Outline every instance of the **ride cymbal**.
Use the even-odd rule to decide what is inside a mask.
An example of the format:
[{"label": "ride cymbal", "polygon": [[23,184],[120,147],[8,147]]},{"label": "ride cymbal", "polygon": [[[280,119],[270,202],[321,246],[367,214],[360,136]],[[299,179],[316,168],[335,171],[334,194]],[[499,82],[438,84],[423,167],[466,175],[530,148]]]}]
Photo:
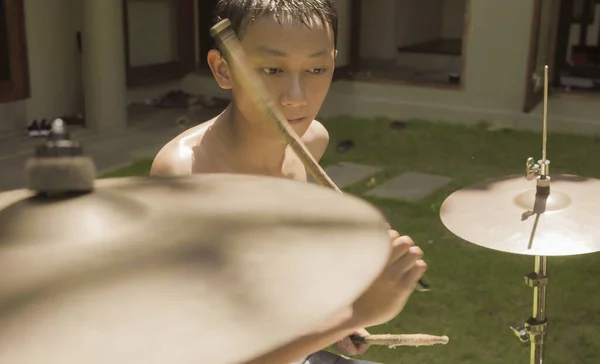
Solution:
[{"label": "ride cymbal", "polygon": [[0,323],[0,357],[3,362],[14,364],[61,363],[201,363],[222,364],[241,363],[264,354],[314,329],[358,298],[385,266],[390,250],[390,243],[382,216],[374,207],[356,198],[317,186],[276,178],[233,175],[201,175],[183,178],[125,178],[96,181],[94,192],[58,198],[36,196],[25,189],[0,194]]},{"label": "ride cymbal", "polygon": [[510,253],[537,256],[565,256],[591,253],[600,251],[600,180],[572,175],[552,175],[550,186],[550,193],[546,198],[538,197],[536,202],[536,181],[527,181],[522,174],[484,181],[457,191],[450,195],[441,206],[440,217],[446,228],[459,237],[471,243],[487,248]]}]

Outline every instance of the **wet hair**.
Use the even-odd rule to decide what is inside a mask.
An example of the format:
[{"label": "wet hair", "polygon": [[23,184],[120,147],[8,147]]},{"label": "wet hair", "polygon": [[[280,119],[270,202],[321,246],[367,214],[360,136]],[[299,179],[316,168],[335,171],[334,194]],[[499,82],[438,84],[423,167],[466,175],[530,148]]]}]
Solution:
[{"label": "wet hair", "polygon": [[337,45],[338,22],[337,11],[335,7],[335,0],[218,0],[215,9],[213,20],[215,24],[224,19],[229,19],[232,25],[233,30],[240,39],[243,35],[243,32],[246,26],[265,15],[273,15],[280,24],[285,20],[291,20],[299,21],[306,26],[310,28],[314,23],[315,19],[321,22],[322,25],[328,25],[332,27],[334,38],[334,44]]}]

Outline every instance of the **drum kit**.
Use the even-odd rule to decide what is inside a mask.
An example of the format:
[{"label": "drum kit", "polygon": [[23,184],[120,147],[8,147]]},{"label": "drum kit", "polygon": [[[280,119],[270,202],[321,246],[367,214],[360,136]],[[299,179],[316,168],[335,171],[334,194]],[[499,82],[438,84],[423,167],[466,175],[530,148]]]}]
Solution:
[{"label": "drum kit", "polygon": [[[83,147],[70,137],[65,124],[59,119],[53,122],[51,133],[27,163],[28,188],[0,193],[0,264],[3,273],[0,282],[0,362],[13,364],[130,362],[238,364],[259,358],[314,330],[343,312],[370,286],[387,264],[391,248],[385,220],[379,210],[357,197],[342,194],[337,190],[278,178],[227,174],[198,175],[181,177],[135,177],[96,180],[95,163],[83,153]],[[356,342],[390,346],[447,344],[447,336],[417,335],[373,335],[351,338]]]},{"label": "drum kit", "polygon": [[[384,218],[375,207],[356,197],[341,194],[313,160],[313,173],[332,189],[277,178],[224,174],[177,177],[137,177],[96,180],[94,162],[83,154],[82,147],[70,138],[63,122],[56,120],[46,141],[26,165],[29,188],[0,193],[0,352],[1,363],[21,364],[54,363],[195,363],[199,361],[214,364],[243,363],[269,353],[318,327],[357,299],[385,267],[391,249]],[[599,189],[600,180],[564,175],[550,177],[546,149],[546,114],[545,110],[542,159],[537,163],[528,158],[526,175],[487,181],[455,192],[442,205],[440,215],[445,226],[456,235],[472,243],[495,250],[535,256],[535,270],[524,279],[534,290],[534,314],[522,328],[512,328],[521,341],[531,341],[531,364],[542,364],[548,320],[546,316],[547,257],[589,253],[600,250],[600,225],[593,217],[594,203],[587,197]],[[448,343],[448,337],[374,335],[354,340],[385,346]],[[544,106],[547,110],[547,73]],[[300,141],[295,148],[305,148]],[[528,184],[534,178],[536,187]]]},{"label": "drum kit", "polygon": [[449,231],[468,242],[487,248],[508,253],[534,256],[534,271],[524,276],[525,283],[533,289],[533,314],[522,327],[510,327],[522,343],[530,342],[530,364],[543,364],[545,355],[544,347],[549,321],[546,314],[546,302],[548,279],[548,256],[566,256],[600,252],[600,223],[596,215],[597,205],[590,197],[598,194],[600,190],[600,180],[573,175],[562,174],[550,176],[549,165],[546,152],[547,136],[548,72],[547,65],[545,69],[542,139],[542,158],[535,164],[533,157],[526,160],[525,176],[520,175],[488,180],[454,192],[443,203],[440,210],[441,220]]}]

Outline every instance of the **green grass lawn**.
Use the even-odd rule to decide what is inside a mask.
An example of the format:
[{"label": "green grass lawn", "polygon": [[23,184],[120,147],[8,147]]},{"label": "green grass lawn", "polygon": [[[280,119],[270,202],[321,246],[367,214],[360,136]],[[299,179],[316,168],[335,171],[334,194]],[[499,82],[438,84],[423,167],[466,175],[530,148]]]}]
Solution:
[{"label": "green grass lawn", "polygon": [[[439,218],[439,208],[445,198],[459,188],[485,179],[523,172],[526,157],[541,158],[541,138],[539,133],[506,130],[491,132],[484,126],[471,127],[415,121],[407,122],[407,127],[400,131],[390,129],[390,120],[378,119],[339,118],[323,121],[330,132],[331,145],[322,162],[324,166],[341,161],[348,161],[384,167],[383,171],[375,176],[377,184],[403,171],[416,171],[453,177],[454,183],[418,203],[402,203],[371,198],[365,198],[382,210],[394,228],[411,236],[424,251],[429,268],[426,274],[433,291],[413,295],[404,311],[393,322],[369,330],[373,333],[425,333],[450,336],[450,343],[444,346],[390,349],[379,347],[371,348],[363,358],[389,364],[397,363],[414,364],[512,364],[529,362],[529,345],[520,343],[509,329],[510,325],[521,324],[531,316],[533,291],[524,284],[523,276],[533,270],[534,258],[492,251],[465,242],[446,231]],[[600,363],[600,334],[599,255],[549,258],[550,283],[548,293],[547,314],[550,319],[546,359],[547,363]],[[565,172],[600,178],[600,165],[594,156],[600,155],[600,139],[573,135],[551,134],[548,140],[548,156],[553,174]],[[146,160],[104,176],[147,175],[151,161]],[[342,154],[335,151],[337,141],[352,139],[357,144],[354,149]],[[346,191],[360,196],[368,188],[365,182],[349,187]]]}]

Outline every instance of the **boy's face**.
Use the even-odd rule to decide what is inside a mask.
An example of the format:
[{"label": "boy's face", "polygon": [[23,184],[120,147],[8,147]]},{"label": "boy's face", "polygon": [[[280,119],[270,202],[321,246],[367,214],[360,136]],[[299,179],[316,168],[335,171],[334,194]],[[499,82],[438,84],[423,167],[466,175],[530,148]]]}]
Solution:
[{"label": "boy's face", "polygon": [[[298,135],[302,136],[318,113],[329,89],[332,79],[336,54],[334,47],[334,36],[331,27],[322,25],[317,20],[310,28],[298,22],[290,21],[279,22],[272,16],[264,16],[247,26],[241,38],[241,44],[245,51],[251,66],[261,78],[271,96]],[[221,87],[231,89],[237,106],[247,120],[259,128],[270,128],[268,121],[261,118],[245,92],[240,90],[231,78],[228,69],[226,72],[228,77],[222,77],[214,66],[213,71]],[[221,67],[227,68],[222,63]]]}]

